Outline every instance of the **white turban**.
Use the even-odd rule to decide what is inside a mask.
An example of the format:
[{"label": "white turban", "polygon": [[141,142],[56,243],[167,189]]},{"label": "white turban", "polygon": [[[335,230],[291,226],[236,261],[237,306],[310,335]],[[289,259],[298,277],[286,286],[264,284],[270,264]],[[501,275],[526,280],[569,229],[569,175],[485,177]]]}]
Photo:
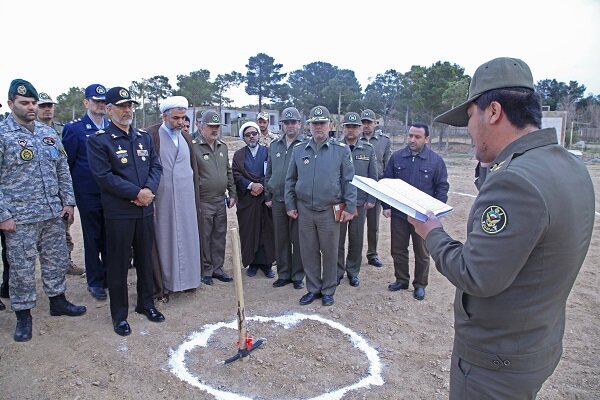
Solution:
[{"label": "white turban", "polygon": [[239,134],[240,138],[244,139],[244,132],[246,128],[251,127],[255,127],[258,132],[260,136],[260,127],[254,122],[250,121],[245,123],[240,127],[239,132]]},{"label": "white turban", "polygon": [[181,96],[172,96],[163,100],[160,104],[159,108],[161,113],[163,113],[171,109],[176,108],[183,108],[188,109],[188,101],[185,97]]}]

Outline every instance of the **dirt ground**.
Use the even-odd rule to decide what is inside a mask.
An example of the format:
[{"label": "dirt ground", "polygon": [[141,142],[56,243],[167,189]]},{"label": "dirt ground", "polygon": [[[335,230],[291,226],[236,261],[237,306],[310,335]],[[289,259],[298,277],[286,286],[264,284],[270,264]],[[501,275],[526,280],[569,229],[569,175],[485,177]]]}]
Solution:
[{"label": "dirt ground", "polygon": [[[0,313],[0,399],[237,399],[302,399],[318,397],[324,399],[443,399],[448,397],[450,357],[453,335],[453,286],[432,267],[425,301],[414,301],[411,291],[389,292],[386,285],[393,280],[393,268],[389,248],[389,221],[381,218],[379,252],[385,264],[382,269],[363,263],[360,288],[351,287],[345,279],[336,290],[334,307],[322,307],[319,301],[307,306],[298,305],[298,300],[305,292],[291,287],[273,288],[272,281],[260,273],[254,278],[242,277],[250,332],[255,338],[264,337],[268,341],[253,352],[247,361],[223,365],[222,360],[236,354],[236,312],[234,284],[216,281],[214,286],[202,285],[196,292],[172,295],[168,303],[156,303],[167,319],[163,324],[156,324],[135,313],[135,274],[130,270],[129,281],[131,336],[124,338],[113,333],[108,303],[95,301],[87,292],[85,277],[68,276],[68,299],[88,307],[87,314],[77,318],[49,316],[48,302],[38,277],[38,305],[33,311],[33,339],[26,343],[14,343],[15,314],[7,310]],[[538,399],[600,399],[600,277],[598,269],[600,254],[600,235],[596,226],[588,255],[569,298],[563,357],[557,369],[541,390]],[[446,156],[451,188],[448,202],[455,210],[444,218],[445,227],[453,237],[464,241],[466,217],[476,192],[472,180],[474,161],[464,156]],[[183,355],[191,384],[172,373],[171,353]],[[205,344],[193,346],[182,352],[176,351],[194,332],[204,333]],[[75,261],[83,266],[81,232],[78,220],[72,228],[76,242]],[[595,164],[588,167],[596,185],[600,182],[600,165]],[[232,273],[231,250],[228,239],[226,271]],[[299,312],[301,320],[295,323],[282,322],[276,318],[293,318]],[[234,211],[229,210],[229,227],[237,226]],[[350,385],[358,386],[354,390],[343,389]]]}]

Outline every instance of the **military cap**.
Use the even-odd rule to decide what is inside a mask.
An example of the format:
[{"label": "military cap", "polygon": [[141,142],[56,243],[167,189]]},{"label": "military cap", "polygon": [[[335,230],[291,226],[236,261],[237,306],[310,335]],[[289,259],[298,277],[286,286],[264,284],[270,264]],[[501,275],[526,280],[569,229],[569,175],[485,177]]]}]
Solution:
[{"label": "military cap", "polygon": [[349,112],[344,115],[343,121],[343,125],[361,125],[361,122],[359,114],[355,112]]},{"label": "military cap", "polygon": [[287,107],[289,108],[285,108],[282,112],[282,116],[281,121],[300,121],[301,119],[299,111],[294,107]]},{"label": "military cap", "polygon": [[376,121],[376,117],[375,113],[371,110],[369,109],[365,109],[361,114],[361,121],[363,120],[374,121],[372,122]]},{"label": "military cap", "polygon": [[106,92],[105,99],[106,103],[109,104],[118,105],[126,103],[132,103],[139,104],[137,101],[133,100],[130,93],[126,88],[122,87],[114,87]]},{"label": "military cap", "polygon": [[25,97],[33,97],[36,101],[39,100],[38,93],[34,87],[31,83],[23,79],[14,79],[11,83],[9,87],[8,98],[14,98],[14,96],[19,95]]},{"label": "military cap", "polygon": [[38,105],[47,104],[57,104],[48,94],[44,92],[40,92],[39,95]]},{"label": "military cap", "polygon": [[208,125],[221,125],[220,117],[218,113],[212,110],[206,110],[202,115],[201,123]]},{"label": "military cap", "polygon": [[257,114],[257,120],[262,119],[269,121],[269,114],[267,111],[263,111]]},{"label": "military cap", "polygon": [[310,110],[309,117],[307,121],[307,122],[311,122],[330,121],[330,113],[328,109],[324,106],[315,106]]},{"label": "military cap", "polygon": [[105,100],[105,96],[107,91],[106,89],[103,85],[99,84],[93,84],[88,86],[85,90],[85,97],[86,99],[99,100]]},{"label": "military cap", "polygon": [[474,74],[469,87],[468,97],[467,101],[436,117],[434,121],[456,126],[467,126],[469,118],[467,112],[469,105],[484,93],[491,90],[503,88],[524,88],[534,90],[534,86],[532,74],[528,65],[520,59],[513,58],[501,57],[487,62],[478,67]]}]

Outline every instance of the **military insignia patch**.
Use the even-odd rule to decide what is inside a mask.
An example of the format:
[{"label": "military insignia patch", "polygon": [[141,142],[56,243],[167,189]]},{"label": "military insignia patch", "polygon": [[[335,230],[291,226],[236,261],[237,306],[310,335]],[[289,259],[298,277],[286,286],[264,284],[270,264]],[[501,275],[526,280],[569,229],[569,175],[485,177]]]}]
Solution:
[{"label": "military insignia patch", "polygon": [[208,154],[204,154],[203,157],[204,160],[208,161],[209,159],[209,155]]},{"label": "military insignia patch", "polygon": [[20,153],[20,156],[22,160],[26,161],[30,161],[32,160],[34,156],[33,152],[29,149],[27,148],[23,148]]},{"label": "military insignia patch", "polygon": [[50,98],[49,95],[43,92],[41,92],[38,97],[43,100],[48,100]]},{"label": "military insignia patch", "polygon": [[123,98],[128,98],[129,96],[129,94],[127,90],[126,89],[122,89],[119,91],[119,95]]},{"label": "military insignia patch", "polygon": [[218,154],[222,157],[223,157],[223,153],[221,152]]},{"label": "military insignia patch", "polygon": [[86,124],[86,129],[92,129],[92,128],[91,124]]},{"label": "military insignia patch", "polygon": [[351,122],[356,122],[357,120],[357,115],[353,114],[352,114],[348,116],[348,120]]},{"label": "military insignia patch", "polygon": [[287,117],[285,118],[292,119],[293,117],[293,113],[291,111],[287,111],[285,116]]},{"label": "military insignia patch", "polygon": [[303,159],[303,163],[306,165],[308,165],[310,161],[309,162],[309,157],[304,157]]},{"label": "military insignia patch", "polygon": [[55,139],[51,137],[44,137],[43,139],[43,143],[46,145],[53,146],[55,145]]},{"label": "military insignia patch", "polygon": [[125,156],[124,158],[119,159],[121,160],[121,163],[125,164],[129,161],[128,160]]},{"label": "military insignia patch", "polygon": [[106,92],[105,88],[99,85],[100,86],[97,86],[95,90],[96,90],[96,93],[101,94],[101,95],[106,93]]},{"label": "military insignia patch", "polygon": [[20,95],[25,95],[27,91],[27,90],[24,85],[21,85],[17,86],[17,93]]},{"label": "military insignia patch", "polygon": [[507,223],[507,216],[505,212],[502,207],[495,205],[491,205],[486,208],[483,212],[481,218],[481,226],[483,231],[488,234],[496,234],[502,231],[506,227]]},{"label": "military insignia patch", "polygon": [[323,111],[320,107],[316,107],[318,108],[315,108],[314,113],[315,116],[319,116],[323,115]]},{"label": "military insignia patch", "polygon": [[276,157],[281,157],[281,153],[277,152],[279,153],[276,153]]}]

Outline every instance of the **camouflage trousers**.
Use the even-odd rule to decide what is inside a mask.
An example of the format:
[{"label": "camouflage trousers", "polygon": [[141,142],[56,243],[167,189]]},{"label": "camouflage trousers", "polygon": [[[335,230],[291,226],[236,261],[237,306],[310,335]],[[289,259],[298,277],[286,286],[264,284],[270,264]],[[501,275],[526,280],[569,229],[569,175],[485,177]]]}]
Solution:
[{"label": "camouflage trousers", "polygon": [[9,289],[11,304],[14,311],[26,310],[35,307],[36,299],[35,266],[38,255],[40,261],[42,282],[44,291],[50,298],[65,293],[66,287],[65,275],[69,264],[68,253],[65,237],[65,222],[58,217],[53,219],[36,223],[17,225],[16,233],[5,233],[7,249],[7,254],[10,266]]}]

